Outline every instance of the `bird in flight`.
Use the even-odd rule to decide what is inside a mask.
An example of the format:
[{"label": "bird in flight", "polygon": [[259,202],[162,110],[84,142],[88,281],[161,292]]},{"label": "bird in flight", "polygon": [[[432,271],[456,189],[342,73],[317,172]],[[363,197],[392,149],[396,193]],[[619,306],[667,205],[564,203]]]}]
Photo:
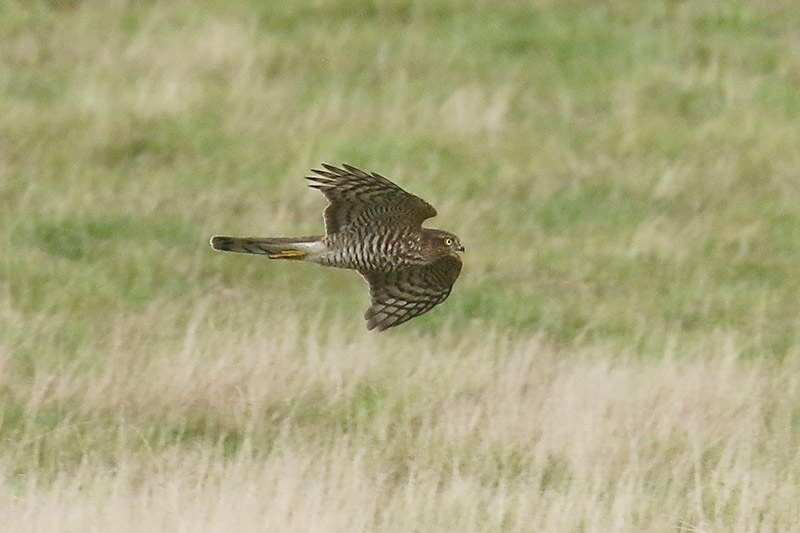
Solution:
[{"label": "bird in flight", "polygon": [[419,197],[409,193],[379,174],[365,172],[346,164],[340,168],[323,163],[323,169],[311,170],[317,175],[308,177],[310,187],[320,190],[329,202],[324,214],[326,234],[322,236],[286,237],[239,237],[213,236],[210,243],[215,250],[266,255],[272,259],[305,260],[323,265],[357,270],[369,284],[371,304],[364,315],[368,329],[382,331],[401,324],[428,311],[446,299],[460,273],[462,263],[458,253],[465,250],[457,236],[446,231],[423,228],[421,222],[437,214],[435,208]]}]

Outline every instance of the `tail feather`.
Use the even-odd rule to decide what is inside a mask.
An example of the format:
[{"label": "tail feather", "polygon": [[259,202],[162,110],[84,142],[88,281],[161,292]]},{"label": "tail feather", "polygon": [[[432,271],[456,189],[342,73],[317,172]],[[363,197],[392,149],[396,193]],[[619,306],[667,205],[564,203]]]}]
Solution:
[{"label": "tail feather", "polygon": [[215,236],[210,239],[211,246],[216,250],[240,253],[259,254],[266,255],[273,259],[313,260],[325,249],[325,245],[321,242],[322,236],[314,236],[294,238],[259,238]]}]

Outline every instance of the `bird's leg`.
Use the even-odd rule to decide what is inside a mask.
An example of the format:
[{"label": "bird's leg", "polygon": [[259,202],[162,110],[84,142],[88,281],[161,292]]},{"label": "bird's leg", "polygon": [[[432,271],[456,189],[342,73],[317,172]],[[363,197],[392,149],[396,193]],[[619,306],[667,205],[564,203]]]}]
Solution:
[{"label": "bird's leg", "polygon": [[301,260],[307,255],[304,251],[298,250],[282,250],[282,251],[269,255],[269,259],[278,259]]}]

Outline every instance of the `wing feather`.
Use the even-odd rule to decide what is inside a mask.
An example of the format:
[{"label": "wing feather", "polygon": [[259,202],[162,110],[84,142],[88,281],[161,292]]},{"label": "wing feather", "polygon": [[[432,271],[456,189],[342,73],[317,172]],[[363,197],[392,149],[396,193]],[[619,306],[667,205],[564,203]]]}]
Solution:
[{"label": "wing feather", "polygon": [[453,285],[460,273],[462,262],[456,254],[449,254],[429,264],[396,271],[384,272],[360,272],[370,285],[371,306],[366,312],[367,328],[371,330],[376,328],[381,331],[401,324],[428,311],[445,300],[449,296]]},{"label": "wing feather", "polygon": [[306,177],[311,182],[310,187],[320,190],[330,202],[324,213],[327,234],[336,233],[358,233],[371,232],[378,228],[390,228],[416,226],[420,228],[423,221],[436,215],[436,210],[427,202],[417,196],[407,192],[386,178],[376,173],[368,173],[346,164],[340,168],[323,163],[323,169],[311,170],[318,175]]}]

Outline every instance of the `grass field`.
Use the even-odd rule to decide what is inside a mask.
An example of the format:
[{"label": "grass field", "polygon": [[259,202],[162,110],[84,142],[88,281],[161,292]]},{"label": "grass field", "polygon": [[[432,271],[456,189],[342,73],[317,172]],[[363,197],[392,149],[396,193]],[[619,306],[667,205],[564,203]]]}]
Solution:
[{"label": "grass field", "polygon": [[[800,5],[786,1],[458,1],[454,0],[162,1],[0,0],[0,529],[10,532],[53,531],[516,531],[523,532],[800,531],[800,59]],[[322,161],[379,171],[439,208],[429,225],[457,233],[466,246],[464,271],[447,303],[401,327],[377,335],[364,329],[367,287],[355,272],[213,252],[206,242],[211,234],[292,235],[321,233],[324,199],[301,179]]]}]

